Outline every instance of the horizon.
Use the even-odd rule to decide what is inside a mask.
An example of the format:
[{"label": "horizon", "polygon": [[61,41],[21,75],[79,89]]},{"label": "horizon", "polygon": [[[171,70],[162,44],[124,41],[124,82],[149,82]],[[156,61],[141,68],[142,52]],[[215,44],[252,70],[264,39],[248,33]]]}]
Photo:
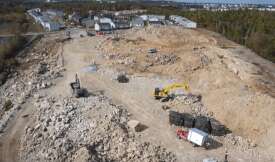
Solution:
[{"label": "horizon", "polygon": [[270,4],[275,5],[275,0],[172,0],[178,2],[195,3],[215,3],[232,4],[259,4],[257,5],[266,4],[264,5]]}]

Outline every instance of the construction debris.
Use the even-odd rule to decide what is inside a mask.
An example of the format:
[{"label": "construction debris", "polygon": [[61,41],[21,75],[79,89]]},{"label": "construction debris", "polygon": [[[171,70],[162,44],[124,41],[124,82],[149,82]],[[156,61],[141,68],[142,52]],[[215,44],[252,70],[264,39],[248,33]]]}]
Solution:
[{"label": "construction debris", "polygon": [[195,117],[190,114],[186,113],[181,113],[174,111],[170,110],[169,113],[169,123],[173,125],[186,127],[189,128],[196,128],[203,131],[207,133],[211,133],[212,135],[219,136],[225,135],[227,132],[227,130],[224,125],[221,124],[221,123],[214,119],[203,116],[199,116]]},{"label": "construction debris", "polygon": [[128,126],[135,131],[140,131],[141,124],[135,120],[128,121],[128,116],[126,110],[114,105],[109,99],[104,96],[93,96],[88,98],[79,100],[67,98],[44,98],[35,104],[37,107],[37,118],[32,125],[25,128],[25,133],[22,139],[22,144],[21,146],[24,150],[21,155],[22,161],[79,161],[79,159],[84,159],[94,161],[141,161],[145,159],[152,161],[175,161],[175,157],[170,153],[162,149],[147,142],[145,143],[141,142],[127,127]]}]

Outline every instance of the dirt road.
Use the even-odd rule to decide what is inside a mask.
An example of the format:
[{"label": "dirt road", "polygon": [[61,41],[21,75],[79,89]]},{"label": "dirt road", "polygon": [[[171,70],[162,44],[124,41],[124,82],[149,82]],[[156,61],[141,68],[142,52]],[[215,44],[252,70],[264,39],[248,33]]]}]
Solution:
[{"label": "dirt road", "polygon": [[8,128],[0,138],[0,162],[12,162],[19,161],[19,157],[18,155],[20,151],[20,139],[25,129],[25,126],[30,124],[31,120],[32,113],[35,111],[33,105],[30,104],[31,101],[27,102],[21,106],[21,109],[11,121],[8,126]]}]

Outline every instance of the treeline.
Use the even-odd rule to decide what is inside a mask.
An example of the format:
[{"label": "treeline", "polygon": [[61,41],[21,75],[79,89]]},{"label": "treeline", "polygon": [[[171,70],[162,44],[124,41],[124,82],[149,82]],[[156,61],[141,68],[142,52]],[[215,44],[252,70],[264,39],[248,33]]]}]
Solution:
[{"label": "treeline", "polygon": [[41,31],[42,29],[39,25],[35,24],[33,24],[33,21],[27,16],[26,11],[27,10],[25,6],[21,4],[11,3],[0,3],[0,34],[16,34],[25,33],[30,31],[35,32]]},{"label": "treeline", "polygon": [[268,12],[252,10],[245,10],[220,12],[207,11],[203,10],[193,11],[186,11],[173,7],[162,7],[152,6],[150,7],[145,7],[150,13],[168,15],[174,14],[183,16],[197,22],[200,27],[213,31],[220,33],[226,37],[231,40],[247,47],[251,49],[261,56],[275,63],[275,12]]},{"label": "treeline", "polygon": [[27,41],[25,37],[20,36],[16,36],[14,37],[8,38],[4,40],[2,38],[2,43],[0,43],[0,85],[4,83],[11,68],[17,65],[17,63],[15,59],[15,56],[20,49],[25,45]]},{"label": "treeline", "polygon": [[189,12],[184,12],[181,14],[199,23],[199,26],[203,27],[208,29],[222,34],[229,39],[233,41],[246,46],[254,51],[261,56],[274,62],[275,62],[275,13],[273,12],[252,11],[248,10],[242,10],[238,11],[216,12],[205,11]]}]

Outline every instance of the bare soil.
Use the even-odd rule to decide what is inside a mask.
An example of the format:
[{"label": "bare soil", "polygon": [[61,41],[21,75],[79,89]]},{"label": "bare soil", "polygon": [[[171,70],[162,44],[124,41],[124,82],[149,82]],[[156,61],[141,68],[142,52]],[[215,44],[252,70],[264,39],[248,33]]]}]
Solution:
[{"label": "bare soil", "polygon": [[[142,140],[161,146],[174,153],[179,161],[201,161],[205,158],[212,157],[223,159],[225,152],[229,152],[229,161],[274,161],[275,149],[275,129],[274,124],[275,118],[274,101],[275,89],[275,64],[261,58],[249,50],[223,38],[217,34],[200,29],[194,30],[177,27],[150,27],[142,29],[132,29],[118,32],[112,35],[94,37],[74,38],[61,48],[65,71],[62,78],[58,79],[55,86],[48,89],[48,95],[61,96],[70,96],[69,84],[77,73],[83,86],[91,93],[102,93],[111,98],[116,104],[120,104],[126,107],[132,118],[137,120],[146,126],[146,129],[138,134]],[[156,86],[163,86],[177,82],[186,82],[190,84],[192,94],[200,94],[208,113],[228,127],[234,135],[242,137],[234,143],[228,136],[215,138],[221,145],[208,150],[202,148],[194,147],[189,143],[178,139],[175,133],[176,127],[169,125],[168,118],[168,112],[161,108],[163,104],[155,100],[151,94]],[[9,128],[1,138],[1,157],[9,157],[16,157],[17,142],[12,143],[19,138],[21,133],[13,133],[21,130],[28,125],[28,120],[16,117],[15,124],[10,124]],[[117,74],[122,72],[128,74],[130,81],[124,84],[115,81]],[[170,109],[188,113],[189,109],[187,105],[178,105]],[[87,72],[84,68],[95,63],[99,70],[92,72]],[[155,48],[159,51],[152,56],[146,52],[151,48]],[[14,146],[10,148],[2,147],[10,144]],[[12,158],[9,161],[17,160]],[[247,143],[241,141],[248,141]]]}]

